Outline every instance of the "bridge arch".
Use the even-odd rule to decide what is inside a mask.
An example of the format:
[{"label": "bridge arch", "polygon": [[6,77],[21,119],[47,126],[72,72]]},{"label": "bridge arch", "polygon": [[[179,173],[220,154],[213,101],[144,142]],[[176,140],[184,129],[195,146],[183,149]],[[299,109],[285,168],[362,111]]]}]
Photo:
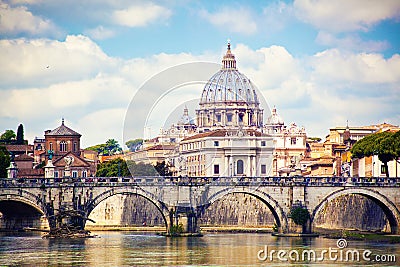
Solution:
[{"label": "bridge arch", "polygon": [[24,190],[20,189],[10,189],[0,194],[0,212],[5,216],[3,219],[5,224],[1,227],[10,230],[20,229],[24,227],[44,228],[48,228],[50,223],[47,218],[49,214],[44,206],[40,197]]},{"label": "bridge arch", "polygon": [[323,198],[319,204],[315,207],[311,215],[311,224],[313,228],[315,227],[314,222],[321,210],[331,201],[341,196],[353,194],[363,196],[373,201],[380,206],[387,218],[389,222],[392,234],[399,234],[400,232],[399,226],[400,222],[400,211],[393,202],[384,195],[376,191],[368,189],[360,188],[345,188],[334,192]]},{"label": "bridge arch", "polygon": [[11,189],[9,190],[8,190],[4,193],[0,194],[0,201],[12,201],[21,202],[30,206],[36,209],[36,210],[44,215],[47,215],[44,207],[42,201],[39,196],[36,195],[21,189]]},{"label": "bridge arch", "polygon": [[168,208],[166,204],[158,200],[155,195],[142,189],[138,187],[133,188],[117,187],[118,188],[113,188],[103,192],[98,195],[92,200],[87,203],[85,207],[85,212],[87,217],[89,217],[90,213],[103,201],[108,198],[117,195],[136,195],[144,198],[153,204],[157,209],[160,213],[164,221],[165,226],[167,231],[169,226],[167,218],[169,213]]},{"label": "bridge arch", "polygon": [[280,232],[288,232],[288,221],[287,217],[278,202],[269,195],[268,194],[257,189],[244,187],[234,187],[232,188],[226,188],[216,192],[209,197],[207,199],[203,205],[197,207],[197,215],[199,218],[201,213],[202,213],[216,201],[223,198],[227,195],[237,193],[241,193],[250,195],[258,199],[268,207],[273,215],[276,223]]}]

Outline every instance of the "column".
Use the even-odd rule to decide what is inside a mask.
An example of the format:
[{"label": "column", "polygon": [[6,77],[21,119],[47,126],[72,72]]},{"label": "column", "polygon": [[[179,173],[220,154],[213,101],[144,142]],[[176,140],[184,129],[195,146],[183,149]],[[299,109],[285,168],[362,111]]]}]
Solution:
[{"label": "column", "polygon": [[247,169],[248,170],[246,175],[249,174],[247,175],[251,177],[254,175],[252,175],[251,160],[251,156],[248,156],[247,159],[247,166],[244,167],[246,167],[245,170]]}]

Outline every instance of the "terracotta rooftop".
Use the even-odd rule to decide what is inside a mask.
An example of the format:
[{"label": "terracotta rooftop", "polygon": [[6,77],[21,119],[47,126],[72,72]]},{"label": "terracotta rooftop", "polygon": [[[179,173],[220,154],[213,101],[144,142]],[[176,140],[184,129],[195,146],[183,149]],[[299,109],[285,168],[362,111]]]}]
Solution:
[{"label": "terracotta rooftop", "polygon": [[34,160],[33,157],[30,156],[26,154],[21,154],[23,155],[18,155],[20,156],[15,157],[15,161],[32,161]]},{"label": "terracotta rooftop", "polygon": [[53,130],[48,132],[45,132],[45,136],[54,135],[66,135],[81,136],[81,134],[80,134],[75,131],[64,125],[64,120],[62,120],[62,125]]},{"label": "terracotta rooftop", "polygon": [[5,145],[7,151],[12,152],[33,152],[33,145]]}]

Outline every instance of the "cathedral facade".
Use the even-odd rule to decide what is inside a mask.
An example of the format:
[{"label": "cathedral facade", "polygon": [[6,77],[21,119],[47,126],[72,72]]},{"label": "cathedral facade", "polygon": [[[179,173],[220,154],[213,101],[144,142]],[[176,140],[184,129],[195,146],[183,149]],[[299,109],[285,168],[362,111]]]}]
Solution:
[{"label": "cathedral facade", "polygon": [[306,134],[303,128],[299,128],[294,123],[287,127],[277,114],[275,107],[264,125],[264,110],[261,106],[255,85],[243,74],[237,69],[235,56],[232,52],[229,42],[226,53],[223,57],[221,69],[210,78],[202,90],[199,105],[195,112],[195,118],[191,118],[186,107],[182,116],[178,123],[166,130],[162,130],[159,136],[149,141],[145,142],[141,151],[134,152],[129,158],[134,159],[136,154],[142,154],[147,151],[148,162],[159,161],[161,158],[153,159],[150,152],[154,148],[163,148],[163,156],[170,171],[176,176],[201,177],[223,176],[230,177],[240,177],[269,176],[283,174],[283,170],[291,167],[296,157],[304,156],[306,148]]}]

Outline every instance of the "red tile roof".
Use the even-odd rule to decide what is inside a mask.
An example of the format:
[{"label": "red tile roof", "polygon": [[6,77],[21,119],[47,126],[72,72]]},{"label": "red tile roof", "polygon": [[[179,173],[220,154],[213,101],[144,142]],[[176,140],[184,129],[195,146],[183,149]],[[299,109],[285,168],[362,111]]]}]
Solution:
[{"label": "red tile roof", "polygon": [[34,160],[33,157],[30,156],[26,154],[23,154],[15,157],[15,161],[32,161]]},{"label": "red tile roof", "polygon": [[81,134],[80,134],[66,126],[65,126],[63,122],[62,125],[53,130],[44,134],[46,135],[44,136],[64,135],[81,136]]}]

